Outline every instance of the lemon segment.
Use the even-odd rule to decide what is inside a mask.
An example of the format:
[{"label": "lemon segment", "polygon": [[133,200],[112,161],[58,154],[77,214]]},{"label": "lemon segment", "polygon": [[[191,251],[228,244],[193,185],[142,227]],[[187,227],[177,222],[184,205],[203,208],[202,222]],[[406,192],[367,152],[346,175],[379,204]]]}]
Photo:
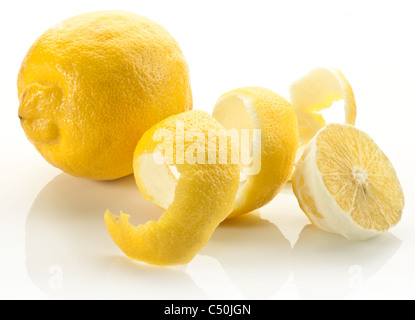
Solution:
[{"label": "lemon segment", "polygon": [[[188,263],[205,245],[216,228],[231,212],[239,184],[239,165],[230,163],[219,163],[219,159],[225,155],[230,157],[232,151],[231,144],[227,143],[226,149],[219,150],[219,143],[213,145],[208,143],[208,134],[215,134],[219,140],[224,139],[228,142],[228,136],[222,125],[208,114],[201,111],[189,111],[165,119],[146,132],[140,140],[134,153],[134,172],[137,184],[143,197],[167,209],[158,221],[150,221],[143,225],[133,226],[129,223],[129,216],[123,213],[118,217],[107,211],[104,216],[108,231],[114,241],[125,254],[132,259],[160,266],[176,265]],[[196,162],[186,161],[177,156],[182,148],[187,154],[187,161],[195,153],[194,145],[198,140],[200,149],[208,150],[202,158],[198,157]],[[165,147],[173,146],[174,164],[167,161],[169,151],[166,147],[164,152],[159,150],[160,145],[159,132],[163,133],[163,142],[173,142],[172,146],[166,143]],[[183,138],[192,136],[205,137],[205,139],[180,139],[183,134]],[[172,173],[171,166],[177,168],[178,178]],[[209,165],[208,160],[212,160],[213,153],[217,162]],[[159,163],[160,158],[164,158],[165,163]]]},{"label": "lemon segment", "polygon": [[290,100],[298,118],[299,130],[299,141],[300,151],[314,136],[318,131],[326,125],[326,121],[320,112],[325,109],[330,108],[334,102],[343,99],[345,116],[344,121],[346,124],[355,125],[356,115],[356,105],[353,91],[349,83],[342,73],[338,70],[333,68],[318,68],[311,71],[306,75],[292,84],[290,87]]},{"label": "lemon segment", "polygon": [[395,171],[388,158],[370,137],[365,133],[350,125],[340,124],[329,124],[318,132],[306,147],[292,177],[293,189],[300,206],[312,223],[321,229],[329,232],[336,233],[353,240],[362,240],[371,238],[386,231],[400,221],[404,205],[404,195]]},{"label": "lemon segment", "polygon": [[84,14],[67,19],[48,30],[36,40],[25,57],[18,76],[19,117],[24,131],[28,139],[49,163],[74,176],[102,180],[116,179],[133,173],[132,160],[135,147],[142,134],[153,125],[165,118],[192,109],[192,98],[188,65],[177,42],[162,26],[147,18],[124,11],[101,11]]},{"label": "lemon segment", "polygon": [[[241,158],[246,153],[250,154],[252,162],[248,164],[241,160],[241,182],[236,198],[234,208],[229,218],[250,212],[263,206],[272,200],[284,186],[291,175],[298,145],[298,133],[297,120],[294,110],[288,101],[279,95],[267,89],[258,87],[248,87],[234,90],[224,94],[215,105],[212,115],[228,130],[237,130],[240,137],[244,136],[242,130],[248,131],[250,137],[249,144],[240,142]],[[259,131],[260,135],[254,135],[254,129]]]}]

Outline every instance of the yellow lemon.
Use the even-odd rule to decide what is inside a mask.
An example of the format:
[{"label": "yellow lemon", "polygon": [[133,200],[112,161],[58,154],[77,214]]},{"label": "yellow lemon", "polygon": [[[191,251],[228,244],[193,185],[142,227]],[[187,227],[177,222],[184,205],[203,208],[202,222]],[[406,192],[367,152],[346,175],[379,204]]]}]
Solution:
[{"label": "yellow lemon", "polygon": [[325,231],[336,233],[353,240],[362,240],[370,238],[386,231],[400,221],[404,205],[404,195],[395,171],[388,158],[371,138],[365,133],[350,125],[343,124],[329,124],[319,131],[306,147],[301,159],[295,169],[292,179],[294,192],[302,209],[313,224]]},{"label": "yellow lemon", "polygon": [[[227,130],[236,130],[240,139],[240,154],[241,182],[232,213],[229,218],[250,212],[263,206],[272,200],[284,186],[291,175],[298,145],[298,129],[296,115],[290,103],[283,97],[267,89],[259,87],[248,87],[234,90],[222,95],[215,106],[212,114]],[[243,141],[244,132],[248,137]]]},{"label": "yellow lemon", "polygon": [[74,176],[106,180],[119,178],[133,173],[132,160],[135,147],[142,134],[153,125],[164,118],[193,108],[188,67],[179,45],[161,25],[141,16],[123,11],[104,11],[80,15],[66,20],[45,32],[32,46],[24,59],[18,76],[19,114],[22,126],[29,140],[49,163]]},{"label": "yellow lemon", "polygon": [[239,165],[223,159],[232,159],[232,145],[224,127],[208,114],[201,111],[189,111],[165,119],[146,132],[140,140],[134,153],[134,174],[142,195],[166,210],[158,221],[151,221],[136,227],[130,224],[128,215],[123,213],[118,217],[107,211],[104,216],[108,231],[114,241],[125,254],[132,259],[160,266],[175,265],[188,263],[205,245],[218,225],[229,215],[232,210],[239,183]]},{"label": "yellow lemon", "polygon": [[[351,86],[340,70],[332,68],[318,68],[312,70],[306,75],[293,83],[290,87],[290,99],[297,116],[299,125],[299,147],[297,159],[300,157],[304,148],[317,132],[326,125],[326,121],[320,112],[331,107],[335,101],[344,100],[344,121],[346,124],[355,125],[356,115],[357,109],[354,94]],[[340,118],[336,123],[341,121]]]}]

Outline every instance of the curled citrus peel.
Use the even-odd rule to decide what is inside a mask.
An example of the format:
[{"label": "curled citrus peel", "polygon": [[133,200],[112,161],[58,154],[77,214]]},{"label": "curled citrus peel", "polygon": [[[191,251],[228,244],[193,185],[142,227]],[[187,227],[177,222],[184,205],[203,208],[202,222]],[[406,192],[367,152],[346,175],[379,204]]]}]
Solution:
[{"label": "curled citrus peel", "polygon": [[[200,111],[189,111],[165,119],[146,132],[140,140],[134,153],[134,172],[137,183],[144,197],[167,209],[158,221],[151,221],[136,227],[130,224],[128,215],[121,212],[119,218],[108,211],[105,214],[105,220],[108,231],[113,240],[128,257],[151,264],[162,266],[185,264],[191,261],[198,251],[203,248],[215,229],[231,213],[239,184],[239,164],[220,163],[220,157],[227,156],[230,160],[232,152],[231,144],[227,143],[227,148],[219,150],[219,141],[224,138],[227,142],[229,138],[223,127],[207,113]],[[164,153],[160,148],[162,135],[167,147],[171,141],[173,145],[174,164],[165,160],[170,156],[165,148]],[[207,134],[217,135],[217,144],[208,143]],[[176,177],[170,168],[173,164],[180,176]],[[196,152],[203,149],[207,151],[204,155]],[[197,137],[196,141],[190,140],[191,136]],[[185,159],[176,156],[184,154]],[[163,157],[165,162],[160,161]],[[204,135],[205,141],[201,139]]]},{"label": "curled citrus peel", "polygon": [[307,143],[311,140],[318,131],[326,125],[326,121],[320,112],[331,107],[335,101],[343,99],[345,116],[344,121],[346,124],[355,125],[356,115],[356,105],[353,91],[349,83],[342,73],[338,70],[333,68],[318,68],[311,71],[306,75],[292,84],[290,87],[290,96],[291,102],[297,116],[299,133],[299,150],[297,158],[301,156],[302,151]]},{"label": "curled citrus peel", "polygon": [[[241,159],[241,182],[236,198],[233,210],[229,218],[250,212],[259,208],[271,201],[284,186],[291,175],[298,144],[298,134],[296,114],[288,101],[272,91],[259,87],[248,87],[234,90],[222,95],[215,106],[212,115],[228,130],[234,129],[238,130],[241,141],[240,145],[242,158],[244,153],[250,153],[251,163],[247,163]],[[240,129],[251,130],[249,145],[242,141],[243,134]],[[261,134],[255,134],[255,130]]]}]

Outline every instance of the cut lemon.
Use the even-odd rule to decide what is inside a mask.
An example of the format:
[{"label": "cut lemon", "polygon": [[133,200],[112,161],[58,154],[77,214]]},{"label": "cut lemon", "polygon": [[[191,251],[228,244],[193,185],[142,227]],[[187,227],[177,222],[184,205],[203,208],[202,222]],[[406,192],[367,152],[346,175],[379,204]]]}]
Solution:
[{"label": "cut lemon", "polygon": [[[128,215],[121,213],[120,218],[107,211],[105,215],[106,226],[113,240],[128,257],[151,264],[162,266],[184,264],[190,262],[199,250],[203,248],[215,229],[231,213],[239,183],[239,166],[223,159],[232,157],[232,146],[226,131],[223,126],[208,114],[201,111],[189,111],[165,119],[146,132],[137,145],[134,156],[134,174],[142,195],[166,210],[158,221],[151,221],[136,227],[130,224]],[[214,135],[217,139],[208,139]],[[226,141],[221,145],[219,141]]]},{"label": "cut lemon", "polygon": [[318,68],[311,71],[306,75],[292,84],[290,88],[290,99],[298,119],[299,135],[299,146],[298,159],[301,155],[302,151],[306,145],[320,129],[326,125],[326,121],[320,111],[331,107],[335,101],[343,99],[345,116],[344,122],[351,125],[355,125],[356,115],[356,105],[353,91],[348,81],[339,70],[331,68]]},{"label": "cut lemon", "polygon": [[[236,134],[240,137],[241,159],[248,154],[249,161],[241,160],[241,182],[236,198],[234,208],[229,218],[250,212],[263,206],[273,199],[284,186],[291,175],[298,145],[298,131],[296,115],[290,103],[285,99],[272,91],[258,87],[248,87],[234,90],[224,94],[215,105],[212,115],[228,130],[237,130]],[[243,141],[244,132],[249,134],[249,143]]]},{"label": "cut lemon", "polygon": [[306,147],[300,161],[296,167],[292,179],[294,192],[302,209],[314,225],[326,231],[339,234],[349,239],[358,240],[367,239],[386,231],[400,221],[404,204],[404,195],[395,171],[388,158],[367,134],[350,125],[340,124],[329,124],[318,132]]}]

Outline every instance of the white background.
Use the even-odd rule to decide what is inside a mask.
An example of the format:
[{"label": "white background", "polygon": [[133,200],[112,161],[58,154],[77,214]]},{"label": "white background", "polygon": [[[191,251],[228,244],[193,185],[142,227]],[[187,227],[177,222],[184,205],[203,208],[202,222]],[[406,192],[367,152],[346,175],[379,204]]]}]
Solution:
[{"label": "white background", "polygon": [[[0,95],[1,99],[0,134],[1,155],[0,160],[0,298],[106,298],[165,299],[294,299],[321,298],[356,299],[415,298],[414,166],[415,161],[414,142],[415,47],[414,43],[415,23],[412,1],[236,1],[230,0],[190,1],[36,1],[7,1],[0,4]],[[105,209],[128,212],[137,224],[157,217],[161,212],[142,198],[131,177],[112,182],[98,182],[70,177],[47,164],[26,139],[18,121],[16,79],[21,62],[30,46],[45,30],[62,20],[77,14],[104,9],[128,10],[148,17],[163,25],[179,42],[190,66],[195,109],[210,111],[218,97],[224,92],[243,86],[263,86],[287,97],[288,87],[295,80],[315,67],[336,67],[342,71],[353,87],[358,108],[357,127],[369,133],[393,162],[407,198],[402,222],[388,233],[366,242],[351,242],[337,236],[324,233],[311,226],[299,208],[289,186],[270,204],[256,213],[221,225],[207,245],[189,265],[172,268],[158,268],[131,261],[121,253],[108,236],[103,219]]]}]

